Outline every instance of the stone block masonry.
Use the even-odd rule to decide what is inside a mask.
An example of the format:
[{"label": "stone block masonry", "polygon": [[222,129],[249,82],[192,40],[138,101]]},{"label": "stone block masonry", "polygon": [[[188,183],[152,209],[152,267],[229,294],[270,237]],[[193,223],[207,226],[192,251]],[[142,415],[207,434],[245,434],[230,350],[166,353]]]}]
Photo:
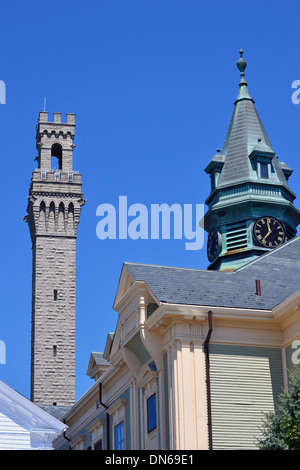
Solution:
[{"label": "stone block masonry", "polygon": [[33,297],[34,309],[32,321],[32,400],[38,404],[72,405],[75,401],[75,327],[76,305],[76,238],[46,237],[36,237],[35,245],[33,249],[35,262],[33,266]]},{"label": "stone block masonry", "polygon": [[48,122],[48,113],[41,112],[38,120],[36,136],[38,155],[38,168],[33,171],[29,192],[26,220],[29,226],[32,243],[33,260],[32,273],[32,328],[31,351],[31,400],[38,405],[72,406],[75,402],[75,334],[76,312],[76,250],[77,230],[82,206],[85,202],[81,190],[81,176],[78,171],[73,171],[73,142],[75,134],[75,114],[67,114],[67,123],[61,123],[61,113],[54,113],[54,122]]}]

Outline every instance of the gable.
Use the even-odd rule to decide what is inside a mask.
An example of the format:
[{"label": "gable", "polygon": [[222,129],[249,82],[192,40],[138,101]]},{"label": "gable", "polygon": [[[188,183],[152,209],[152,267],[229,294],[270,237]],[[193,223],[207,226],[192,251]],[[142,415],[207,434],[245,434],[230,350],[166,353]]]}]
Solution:
[{"label": "gable", "polygon": [[67,429],[66,425],[33,403],[25,397],[14,390],[2,381],[0,381],[0,448],[11,449],[20,449],[23,445],[27,446],[30,441],[30,448],[36,448],[51,449],[53,440]]},{"label": "gable", "polygon": [[121,273],[119,281],[115,298],[114,303],[114,307],[116,306],[123,296],[124,296],[131,286],[133,284],[134,280],[130,274],[130,273],[127,268],[126,263],[124,263],[122,267]]}]

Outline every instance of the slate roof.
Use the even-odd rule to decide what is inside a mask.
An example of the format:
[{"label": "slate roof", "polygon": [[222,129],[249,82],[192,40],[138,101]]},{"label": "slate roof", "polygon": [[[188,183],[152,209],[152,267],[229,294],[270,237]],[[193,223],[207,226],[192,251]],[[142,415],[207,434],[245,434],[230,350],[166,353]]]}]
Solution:
[{"label": "slate roof", "polygon": [[233,111],[222,152],[225,157],[225,163],[219,179],[219,186],[226,185],[231,183],[250,179],[252,173],[251,164],[249,159],[249,155],[258,142],[259,137],[270,148],[273,150],[271,144],[255,107],[254,102],[250,97],[237,100]]},{"label": "slate roof", "polygon": [[110,364],[104,357],[104,353],[102,352],[92,352],[91,355],[93,356],[95,363],[95,365],[101,365],[110,366]]},{"label": "slate roof", "polygon": [[[222,151],[224,158],[224,165],[218,183],[219,188],[243,181],[258,178],[252,168],[249,156],[254,149],[259,147],[266,152],[275,155],[272,145],[255,106],[254,101],[250,95],[247,84],[243,77],[245,73],[241,73],[242,79],[239,84],[239,92],[236,100]],[[276,156],[274,156],[273,161],[275,172],[274,179],[288,187],[287,181]],[[244,70],[247,63],[243,60],[244,64]]]},{"label": "slate roof", "polygon": [[57,419],[61,421],[62,421],[62,417],[71,409],[71,406],[64,406],[44,405],[40,405],[39,407]]},{"label": "slate roof", "polygon": [[[263,255],[235,271],[229,272],[183,268],[130,263],[125,263],[133,281],[145,281],[159,302],[194,305],[259,309],[270,310],[300,289],[300,237],[296,237],[280,247]],[[255,280],[261,280],[262,297],[257,296]]]}]

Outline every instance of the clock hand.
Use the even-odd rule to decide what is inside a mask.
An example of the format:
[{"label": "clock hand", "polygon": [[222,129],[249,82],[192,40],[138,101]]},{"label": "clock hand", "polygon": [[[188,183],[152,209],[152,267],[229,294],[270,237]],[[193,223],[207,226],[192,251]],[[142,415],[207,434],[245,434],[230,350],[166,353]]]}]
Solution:
[{"label": "clock hand", "polygon": [[270,222],[268,219],[267,222],[268,231],[265,237],[267,237],[271,232],[272,234],[272,231],[270,227]]},{"label": "clock hand", "polygon": [[263,237],[262,242],[266,241],[266,238],[272,233],[272,229],[271,231],[268,225],[268,230],[267,234]]}]

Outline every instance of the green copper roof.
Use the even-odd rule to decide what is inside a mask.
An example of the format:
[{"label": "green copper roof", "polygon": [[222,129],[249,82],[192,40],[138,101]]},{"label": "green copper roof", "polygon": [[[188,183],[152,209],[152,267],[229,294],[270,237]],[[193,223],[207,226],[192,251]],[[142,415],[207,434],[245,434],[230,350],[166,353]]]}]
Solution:
[{"label": "green copper roof", "polygon": [[273,165],[275,172],[273,182],[281,182],[287,186],[287,181],[279,164],[277,164],[277,157],[264,127],[255,106],[254,101],[250,95],[244,73],[247,63],[242,57],[244,51],[240,50],[241,57],[237,63],[237,65],[241,73],[241,79],[239,85],[239,92],[235,102],[233,111],[223,148],[222,153],[224,157],[224,165],[219,178],[218,187],[227,186],[247,180],[257,180],[257,175],[253,168],[249,157],[254,149],[272,156],[273,153],[275,164]]},{"label": "green copper roof", "polygon": [[286,231],[285,241],[293,238],[296,234],[296,228],[300,222],[300,213],[293,203],[296,196],[289,187],[288,181],[292,171],[285,163],[279,161],[256,109],[254,101],[250,95],[245,77],[246,62],[243,58],[243,50],[237,64],[241,76],[238,95],[234,103],[234,107],[222,152],[218,150],[205,169],[211,180],[211,191],[205,202],[209,208],[204,217],[204,229],[209,233],[214,227],[219,231],[218,252],[215,258],[210,260],[209,270],[232,270],[260,256],[271,248],[260,246],[253,234],[253,225],[258,218],[266,215],[271,216],[282,222]]}]

